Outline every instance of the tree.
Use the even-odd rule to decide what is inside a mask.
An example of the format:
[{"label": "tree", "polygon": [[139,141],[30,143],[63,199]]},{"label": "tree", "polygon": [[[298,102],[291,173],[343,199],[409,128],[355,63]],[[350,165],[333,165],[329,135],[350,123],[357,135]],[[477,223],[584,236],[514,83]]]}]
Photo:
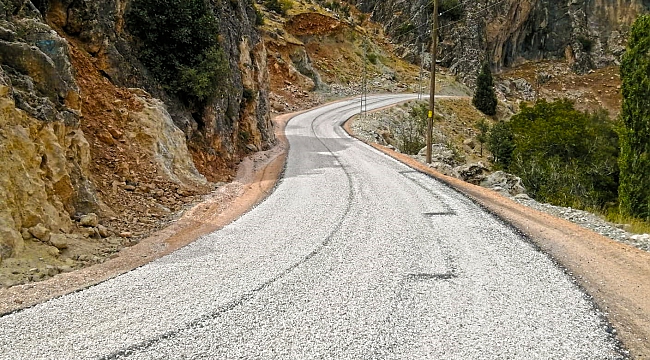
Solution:
[{"label": "tree", "polygon": [[623,102],[621,116],[623,125],[620,132],[621,152],[619,161],[620,171],[619,200],[620,210],[623,215],[650,219],[650,55],[650,15],[643,15],[636,20],[632,28],[627,50],[622,59],[621,68]]},{"label": "tree", "polygon": [[482,158],[483,154],[483,149],[484,145],[488,140],[488,136],[490,131],[490,127],[486,120],[485,119],[481,119],[477,125],[478,131],[479,129],[479,134],[477,135],[477,139],[479,142],[481,147],[480,148],[480,155]]},{"label": "tree", "polygon": [[208,0],[134,0],[126,17],[127,24],[130,32],[140,40],[139,59],[151,72],[158,82],[169,92],[177,95],[189,105],[199,108],[201,104],[217,94],[229,74],[230,69],[226,57],[219,45],[219,25]]},{"label": "tree", "polygon": [[511,161],[514,148],[513,134],[509,123],[503,121],[496,124],[490,129],[487,140],[488,149],[492,154],[494,163],[497,167],[507,169]]},{"label": "tree", "polygon": [[534,107],[522,105],[520,112],[512,117],[510,121],[497,123],[490,132],[488,146],[494,157],[495,164],[503,169],[520,177],[531,196],[540,201],[552,203],[556,205],[598,209],[610,206],[616,202],[618,186],[618,136],[615,130],[615,125],[604,111],[589,113],[576,110],[570,100],[560,100],[553,102],[539,100]]},{"label": "tree", "polygon": [[473,98],[473,103],[476,108],[485,114],[491,116],[496,115],[497,100],[494,88],[492,74],[488,62],[483,64],[480,74],[478,75],[477,82],[476,91]]}]

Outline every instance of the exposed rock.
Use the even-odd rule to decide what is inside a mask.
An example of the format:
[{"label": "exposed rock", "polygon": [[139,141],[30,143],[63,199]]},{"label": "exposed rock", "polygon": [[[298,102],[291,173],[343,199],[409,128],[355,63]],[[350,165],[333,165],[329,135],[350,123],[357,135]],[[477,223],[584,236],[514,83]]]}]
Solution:
[{"label": "exposed rock", "polygon": [[50,235],[51,233],[49,229],[42,224],[41,225],[40,223],[30,228],[29,227],[29,232],[37,239],[41,241],[46,242],[50,239]]},{"label": "exposed rock", "polygon": [[80,221],[79,220],[81,226],[88,227],[94,227],[98,226],[99,222],[99,217],[94,213],[90,213],[85,215],[81,216]]},{"label": "exposed rock", "polygon": [[480,186],[491,189],[495,189],[497,187],[502,190],[513,196],[521,194],[525,194],[526,190],[522,183],[521,178],[511,174],[506,173],[502,171],[496,171],[488,176],[480,182]]},{"label": "exposed rock", "polygon": [[456,167],[454,170],[458,175],[458,177],[464,181],[477,185],[481,183],[489,172],[489,169],[479,162],[480,163],[467,164]]},{"label": "exposed rock", "polygon": [[[638,14],[650,10],[650,3],[645,0],[633,0],[623,4],[613,0],[577,0],[561,2],[553,1],[488,0],[480,2],[472,1],[461,2],[464,13],[461,19],[448,19],[444,15],[441,19],[439,55],[442,65],[461,77],[466,83],[473,84],[482,63],[487,60],[497,69],[518,64],[526,60],[557,59],[569,61],[577,72],[583,73],[594,67],[601,67],[616,63],[623,52],[627,30]],[[430,39],[431,19],[430,12],[421,10],[431,2],[427,0],[408,1],[404,0],[355,0],[364,12],[372,13],[374,19],[384,24],[390,34],[396,35],[399,42],[396,51],[406,58],[417,62],[422,61],[429,67],[430,55],[420,60],[418,39]],[[406,23],[417,30],[406,34],[399,33]]]},{"label": "exposed rock", "polygon": [[[140,112],[132,112],[128,114],[129,121],[124,135],[131,141],[136,142],[149,152],[155,161],[158,168],[168,178],[175,182],[180,183],[205,185],[207,181],[204,176],[199,173],[194,164],[186,143],[185,134],[175,125],[161,100],[142,97],[136,97],[144,109]],[[135,190],[134,185],[127,185],[126,189],[131,191]]]},{"label": "exposed rock", "polygon": [[68,247],[68,241],[66,235],[62,234],[52,234],[50,240],[50,244],[60,250],[67,249]]},{"label": "exposed rock", "polygon": [[109,230],[104,226],[102,225],[98,225],[97,228],[98,231],[100,236],[103,238],[107,238],[111,235]]}]

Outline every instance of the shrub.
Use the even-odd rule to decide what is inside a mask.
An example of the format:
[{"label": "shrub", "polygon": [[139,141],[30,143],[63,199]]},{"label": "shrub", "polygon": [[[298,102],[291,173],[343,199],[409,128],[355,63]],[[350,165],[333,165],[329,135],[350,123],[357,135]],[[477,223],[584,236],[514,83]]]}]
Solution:
[{"label": "shrub", "polygon": [[130,32],[140,40],[141,46],[138,56],[141,62],[148,68],[159,83],[168,91],[177,95],[187,103],[195,106],[216,95],[229,71],[228,63],[217,41],[219,25],[206,0],[134,0],[126,19]]},{"label": "shrub", "polygon": [[584,52],[591,52],[594,42],[593,40],[589,38],[584,36],[581,36],[577,38],[577,39],[580,44],[581,48]]},{"label": "shrub", "polygon": [[291,0],[264,0],[264,4],[268,10],[273,11],[283,16],[287,14],[288,10],[292,9],[293,8],[293,4]]},{"label": "shrub", "polygon": [[588,208],[601,208],[616,201],[618,182],[618,137],[615,130],[615,126],[604,111],[591,114],[578,111],[569,100],[561,100],[550,103],[540,99],[533,108],[523,105],[519,113],[512,118],[510,122],[496,124],[490,133],[489,146],[497,163],[506,170],[521,177],[531,196],[540,201],[549,202],[558,205]]},{"label": "shrub", "polygon": [[262,26],[265,24],[265,20],[264,15],[256,6],[255,8],[255,25],[258,26]]},{"label": "shrub", "polygon": [[623,102],[621,116],[623,126],[620,132],[621,140],[620,173],[620,210],[623,215],[646,219],[650,219],[650,74],[650,15],[643,15],[637,19],[632,28],[627,50],[622,59],[621,69]]},{"label": "shrub", "polygon": [[416,155],[425,146],[424,137],[427,125],[428,104],[420,104],[415,106],[411,109],[407,118],[402,122],[398,137],[400,151],[405,154]]},{"label": "shrub", "polygon": [[491,116],[496,115],[497,102],[496,93],[495,93],[492,75],[490,67],[488,63],[484,63],[477,79],[476,90],[473,99],[473,103],[476,108],[485,114]]},{"label": "shrub", "polygon": [[378,55],[374,53],[368,53],[367,56],[368,61],[372,64],[375,65],[378,63],[378,59],[379,59]]}]

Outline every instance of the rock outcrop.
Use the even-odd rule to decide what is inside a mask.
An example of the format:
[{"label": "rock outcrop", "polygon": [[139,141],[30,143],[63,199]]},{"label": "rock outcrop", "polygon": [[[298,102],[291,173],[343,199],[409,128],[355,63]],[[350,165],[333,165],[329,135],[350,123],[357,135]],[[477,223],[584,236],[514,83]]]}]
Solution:
[{"label": "rock outcrop", "polygon": [[[33,268],[44,262],[68,271],[80,265],[97,262],[155,228],[157,219],[181,208],[188,196],[207,193],[214,187],[208,182],[226,180],[238,159],[247,152],[268,148],[275,142],[269,111],[268,98],[269,80],[266,49],[254,25],[255,11],[250,1],[214,2],[212,10],[221,25],[220,45],[230,66],[229,91],[219,94],[198,113],[189,109],[178,99],[164,90],[137,59],[137,42],[129,34],[124,18],[131,2],[126,0],[0,0],[0,285],[10,285],[44,278],[15,268]],[[15,267],[8,271],[4,265]]]},{"label": "rock outcrop", "polygon": [[[459,9],[463,10],[456,19],[451,15],[456,13],[443,11],[441,18],[440,44],[438,56],[444,66],[449,68],[468,83],[473,83],[481,63],[487,60],[497,69],[518,64],[525,60],[554,59],[564,59],[572,64],[574,70],[581,73],[590,69],[616,63],[625,49],[627,30],[638,14],[650,10],[650,3],[645,0],[632,0],[623,2],[610,0],[576,0],[568,1],[546,0],[489,0],[480,2],[460,1]],[[374,19],[384,24],[401,48],[402,55],[414,61],[419,60],[420,43],[430,44],[431,1],[427,0],[412,1],[400,0],[371,0],[358,2],[362,10],[372,13]]]}]

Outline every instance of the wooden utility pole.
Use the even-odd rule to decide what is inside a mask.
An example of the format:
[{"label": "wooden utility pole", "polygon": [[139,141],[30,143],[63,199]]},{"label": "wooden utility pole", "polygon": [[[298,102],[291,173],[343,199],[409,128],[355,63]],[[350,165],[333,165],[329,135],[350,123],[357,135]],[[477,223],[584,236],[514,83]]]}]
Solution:
[{"label": "wooden utility pole", "polygon": [[438,24],[438,10],[439,0],[434,0],[433,20],[431,54],[431,79],[429,109],[427,127],[427,136],[426,140],[427,144],[426,153],[426,162],[431,165],[432,159],[432,146],[433,126],[434,110],[435,102],[436,76],[435,76],[437,56]]},{"label": "wooden utility pole", "polygon": [[424,42],[421,46],[420,70],[419,77],[419,85],[418,100],[422,100],[423,98],[423,94],[424,90],[423,85],[424,62],[425,46]]},{"label": "wooden utility pole", "polygon": [[[367,109],[367,40],[364,36],[363,43],[363,70],[361,96],[361,109],[360,114],[362,117]],[[365,109],[363,108],[365,104]]]}]

